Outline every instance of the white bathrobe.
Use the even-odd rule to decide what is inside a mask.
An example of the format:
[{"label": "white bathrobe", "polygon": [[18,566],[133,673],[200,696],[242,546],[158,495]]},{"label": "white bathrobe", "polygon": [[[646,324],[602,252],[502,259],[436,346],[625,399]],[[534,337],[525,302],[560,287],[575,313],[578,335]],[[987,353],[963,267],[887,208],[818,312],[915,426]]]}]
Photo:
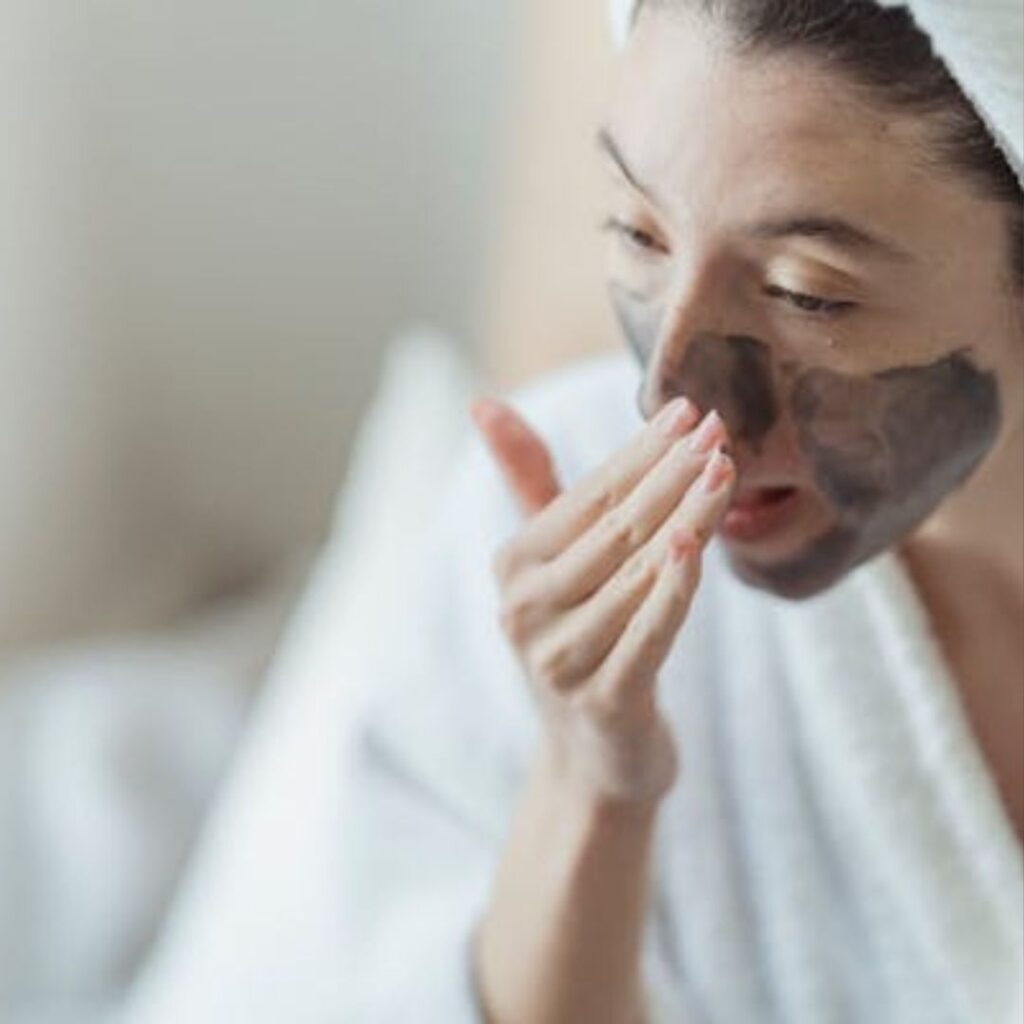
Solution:
[{"label": "white bathrobe", "polygon": [[[683,750],[683,776],[662,809],[644,965],[653,1020],[684,1024],[1018,1024],[1024,1017],[1024,858],[922,609],[897,555],[883,556],[814,601],[792,605],[740,586],[713,548],[692,614],[660,676],[661,695]],[[497,475],[474,442],[428,544],[421,541],[418,520],[389,541],[393,559],[375,557],[372,581],[353,573],[356,603],[335,631],[346,650],[331,674],[316,657],[300,691],[282,685],[262,714],[163,947],[125,1015],[126,1024],[478,1024],[470,948],[536,738],[536,719],[522,677],[499,631],[490,557],[519,521]],[[1021,172],[1021,0],[916,0],[911,6]],[[517,397],[517,403],[551,442],[567,483],[600,462],[641,426],[633,399],[639,376],[625,355],[567,370]],[[405,524],[414,501],[398,486],[400,509],[388,508],[390,490],[372,488],[358,518]],[[436,461],[417,450],[423,430],[404,448],[421,501]],[[415,408],[432,375],[424,372],[397,405]],[[405,557],[410,591],[398,599],[389,583]],[[610,0],[624,36],[631,0]],[[353,721],[352,702],[363,689],[370,693]]]},{"label": "white bathrobe", "polygon": [[[713,546],[693,610],[660,675],[660,695],[681,747],[684,771],[661,811],[645,958],[652,1019],[683,1024],[840,1024],[1006,1024],[1018,1020],[1024,989],[1024,863],[1018,842],[917,597],[897,554],[884,555],[810,602],[788,603],[741,585]],[[473,1024],[481,1020],[472,984],[471,945],[536,738],[536,721],[526,684],[499,630],[491,555],[518,525],[518,515],[479,443],[473,443],[446,501],[437,531],[373,675],[372,694],[358,719],[342,825],[344,890],[339,911],[349,942],[339,953],[348,1024]],[[634,400],[640,377],[627,355],[616,355],[551,376],[514,400],[553,448],[563,480],[569,484],[620,446],[642,425]]]}]

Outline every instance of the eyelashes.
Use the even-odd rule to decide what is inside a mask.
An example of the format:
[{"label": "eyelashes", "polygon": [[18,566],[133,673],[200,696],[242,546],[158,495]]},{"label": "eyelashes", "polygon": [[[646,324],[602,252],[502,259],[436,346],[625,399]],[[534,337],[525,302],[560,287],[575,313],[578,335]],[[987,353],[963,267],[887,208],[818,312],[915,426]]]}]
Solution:
[{"label": "eyelashes", "polygon": [[[838,317],[857,308],[857,303],[847,300],[839,300],[791,290],[778,285],[768,284],[763,290],[768,297],[784,302],[799,312],[817,318]],[[654,234],[613,216],[602,222],[600,231],[615,235],[626,248],[639,258],[647,260],[667,255],[669,250]]]},{"label": "eyelashes", "polygon": [[613,234],[620,238],[629,248],[636,250],[645,256],[653,254],[665,255],[669,250],[651,233],[614,217],[610,217],[602,223],[601,228],[603,232]]},{"label": "eyelashes", "polygon": [[785,301],[803,312],[816,315],[835,316],[848,312],[856,307],[856,303],[846,300],[831,300],[804,293],[795,292],[776,285],[769,285],[764,288],[765,295]]}]

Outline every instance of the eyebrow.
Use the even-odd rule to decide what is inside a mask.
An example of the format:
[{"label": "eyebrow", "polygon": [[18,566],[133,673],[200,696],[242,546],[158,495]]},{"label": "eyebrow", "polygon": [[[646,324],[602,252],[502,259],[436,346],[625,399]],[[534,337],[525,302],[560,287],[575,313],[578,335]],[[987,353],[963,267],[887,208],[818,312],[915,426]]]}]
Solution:
[{"label": "eyebrow", "polygon": [[774,220],[761,221],[747,229],[754,237],[772,240],[797,237],[820,239],[850,251],[866,252],[884,257],[896,262],[911,262],[915,259],[910,252],[887,240],[874,235],[840,218],[807,213]]},{"label": "eyebrow", "polygon": [[[851,252],[864,252],[883,257],[895,262],[906,263],[915,261],[912,254],[889,240],[877,236],[841,218],[808,211],[755,223],[747,228],[747,233],[756,238],[775,240],[798,237],[820,239]],[[618,145],[608,129],[600,128],[596,138],[598,148],[610,157],[626,181],[656,207],[660,205],[650,189],[641,183],[629,166]]]},{"label": "eyebrow", "polygon": [[609,130],[605,127],[599,130],[596,137],[596,143],[599,150],[609,156],[627,182],[654,205],[659,205],[649,189],[642,184],[631,170]]}]

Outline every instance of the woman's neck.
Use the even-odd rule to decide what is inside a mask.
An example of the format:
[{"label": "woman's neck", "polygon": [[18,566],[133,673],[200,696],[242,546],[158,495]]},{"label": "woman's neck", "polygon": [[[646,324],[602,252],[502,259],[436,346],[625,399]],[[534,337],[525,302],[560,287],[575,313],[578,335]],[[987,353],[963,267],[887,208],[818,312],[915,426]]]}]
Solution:
[{"label": "woman's neck", "polygon": [[940,510],[905,544],[905,551],[913,562],[939,562],[937,579],[949,593],[945,603],[962,603],[956,597],[970,598],[968,580],[962,580],[944,564],[955,560],[959,568],[970,570],[970,579],[977,583],[989,582],[1024,611],[1024,431],[1023,427],[1015,432],[963,490],[949,498]]},{"label": "woman's neck", "polygon": [[903,547],[905,559],[958,686],[965,711],[1003,797],[1004,804],[1019,836],[1024,840],[1024,762],[1019,754],[1024,747],[1024,687],[1021,669],[1024,659],[1024,485],[1022,478],[1023,446],[1019,435],[975,482],[952,500]]}]

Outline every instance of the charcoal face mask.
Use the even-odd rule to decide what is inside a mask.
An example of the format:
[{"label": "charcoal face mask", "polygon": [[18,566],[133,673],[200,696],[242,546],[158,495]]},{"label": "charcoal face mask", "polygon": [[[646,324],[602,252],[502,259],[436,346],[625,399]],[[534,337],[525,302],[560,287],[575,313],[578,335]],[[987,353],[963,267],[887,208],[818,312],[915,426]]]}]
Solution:
[{"label": "charcoal face mask", "polygon": [[[784,596],[805,597],[825,589],[863,561],[894,545],[920,524],[953,491],[972,474],[996,440],[1001,420],[998,389],[994,376],[978,369],[963,349],[923,366],[900,366],[860,377],[775,358],[770,345],[750,337],[701,335],[689,340],[681,362],[661,385],[662,396],[686,395],[705,411],[718,408],[736,445],[760,453],[769,434],[787,416],[812,483],[833,513],[835,524],[789,561],[757,567],[734,557],[733,566],[745,580]],[[658,341],[661,319],[615,288],[612,297],[627,339],[645,370]]]}]

